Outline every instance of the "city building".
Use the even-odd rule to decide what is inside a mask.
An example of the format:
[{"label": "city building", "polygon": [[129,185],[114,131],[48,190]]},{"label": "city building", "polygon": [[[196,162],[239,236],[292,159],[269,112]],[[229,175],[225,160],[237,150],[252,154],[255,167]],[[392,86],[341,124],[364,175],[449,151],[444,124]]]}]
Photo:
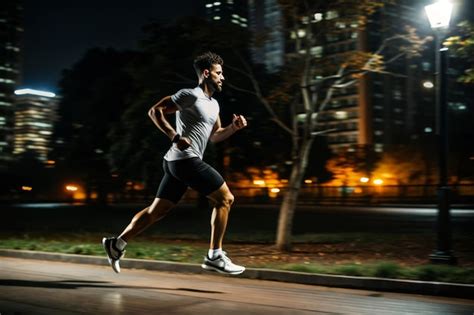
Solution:
[{"label": "city building", "polygon": [[13,120],[14,90],[19,84],[20,79],[21,57],[21,41],[23,32],[22,23],[22,7],[19,0],[4,0],[0,2],[0,98],[0,167],[5,167],[7,161],[11,159],[13,143]]},{"label": "city building", "polygon": [[15,90],[16,100],[15,98],[14,131],[14,155],[18,155],[31,154],[42,162],[47,163],[49,154],[52,151],[53,143],[52,139],[54,124],[57,120],[57,114],[58,98],[54,93],[43,91],[28,89]]},{"label": "city building", "polygon": [[[434,81],[434,56],[432,48],[428,47],[420,55],[413,58],[401,57],[387,67],[385,74],[371,73],[359,78],[354,85],[335,91],[329,105],[318,117],[319,129],[331,129],[335,130],[325,136],[332,151],[351,149],[355,146],[370,146],[377,152],[383,152],[389,145],[406,144],[421,138],[424,134],[433,132],[435,112],[434,102],[435,96],[430,86]],[[358,22],[349,20],[334,8],[314,13],[314,20],[306,22],[314,24],[314,29],[318,28],[318,23],[324,19],[335,21],[337,31],[323,32],[316,47],[308,47],[315,57],[335,65],[339,64],[346,53],[355,52],[374,52],[380,47],[384,40],[398,34],[405,32],[405,25],[415,27],[419,36],[424,37],[430,35],[429,24],[424,14],[423,5],[409,1],[398,1],[394,4],[387,4],[369,19],[367,26],[363,29],[358,29]],[[407,43],[397,42],[395,47],[387,49],[390,54],[386,61],[398,54],[397,48]],[[305,51],[306,47],[290,46],[292,52]],[[292,34],[294,39],[299,36],[305,36],[304,32],[300,34]]]},{"label": "city building", "polygon": [[249,12],[249,27],[253,34],[253,41],[251,49],[254,63],[260,64],[264,64],[267,71],[271,73],[279,70],[284,63],[285,53],[285,34],[282,28],[283,19],[281,10],[277,0],[265,0],[261,1],[255,0],[248,0]]},{"label": "city building", "polygon": [[204,15],[207,20],[211,22],[226,24],[231,23],[239,26],[244,28],[248,28],[248,8],[247,1],[239,0],[224,0],[218,1],[204,0]]}]

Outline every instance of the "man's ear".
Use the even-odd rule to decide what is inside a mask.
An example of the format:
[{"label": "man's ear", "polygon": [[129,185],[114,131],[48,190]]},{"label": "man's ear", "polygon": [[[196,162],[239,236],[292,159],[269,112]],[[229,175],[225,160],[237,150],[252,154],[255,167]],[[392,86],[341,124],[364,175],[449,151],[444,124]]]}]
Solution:
[{"label": "man's ear", "polygon": [[207,69],[206,68],[203,72],[203,74],[204,78],[208,78],[209,76],[210,71]]}]

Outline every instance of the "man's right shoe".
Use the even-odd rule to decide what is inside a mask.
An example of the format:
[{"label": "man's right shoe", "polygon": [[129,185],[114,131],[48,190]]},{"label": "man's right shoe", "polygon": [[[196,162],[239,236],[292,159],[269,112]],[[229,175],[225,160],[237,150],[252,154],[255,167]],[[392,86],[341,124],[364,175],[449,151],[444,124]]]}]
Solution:
[{"label": "man's right shoe", "polygon": [[109,263],[112,267],[113,269],[116,273],[120,273],[120,267],[119,263],[120,259],[124,257],[125,253],[125,250],[121,250],[116,247],[116,244],[117,240],[115,237],[107,238],[104,237],[102,240],[103,247],[107,254]]},{"label": "man's right shoe", "polygon": [[206,255],[204,259],[204,263],[201,266],[203,269],[211,271],[216,271],[220,273],[233,275],[237,275],[242,273],[245,271],[245,267],[234,264],[226,255],[227,254],[223,253],[221,255],[213,259],[210,258]]}]

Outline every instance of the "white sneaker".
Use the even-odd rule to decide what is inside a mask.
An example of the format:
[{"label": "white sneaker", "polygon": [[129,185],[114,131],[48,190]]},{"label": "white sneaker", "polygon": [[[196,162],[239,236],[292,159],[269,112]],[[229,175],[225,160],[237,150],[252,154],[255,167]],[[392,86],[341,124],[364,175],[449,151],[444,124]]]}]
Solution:
[{"label": "white sneaker", "polygon": [[108,257],[108,261],[111,266],[116,273],[120,273],[120,267],[119,263],[120,259],[124,257],[125,253],[125,250],[121,250],[116,247],[116,245],[117,239],[113,237],[111,238],[107,238],[103,237],[102,242],[103,246],[106,252]]},{"label": "white sneaker", "polygon": [[203,269],[211,271],[216,271],[220,273],[233,275],[237,275],[242,273],[245,271],[245,267],[234,264],[226,255],[224,252],[220,255],[213,259],[210,258],[206,255],[204,259],[204,263],[201,266]]}]

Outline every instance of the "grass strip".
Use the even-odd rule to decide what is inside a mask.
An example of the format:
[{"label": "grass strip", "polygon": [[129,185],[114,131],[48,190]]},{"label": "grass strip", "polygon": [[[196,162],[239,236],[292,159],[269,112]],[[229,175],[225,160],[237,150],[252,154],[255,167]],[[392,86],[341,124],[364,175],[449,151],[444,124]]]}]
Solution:
[{"label": "grass strip", "polygon": [[[308,263],[279,264],[273,263],[264,265],[260,264],[253,266],[248,264],[247,267],[255,267],[323,274],[372,277],[429,281],[435,281],[457,283],[474,284],[474,268],[463,268],[455,266],[437,265],[403,266],[390,261],[382,261],[375,263],[370,263],[331,265]],[[0,239],[0,249],[32,250],[59,253],[104,256],[103,247],[92,234],[81,238],[70,235],[61,239],[37,237],[33,239],[28,237]],[[179,244],[170,244],[147,241],[135,241],[132,246],[128,246],[126,257],[131,258],[172,261],[177,262],[200,263],[207,249],[207,244],[194,244],[183,242]]]}]

